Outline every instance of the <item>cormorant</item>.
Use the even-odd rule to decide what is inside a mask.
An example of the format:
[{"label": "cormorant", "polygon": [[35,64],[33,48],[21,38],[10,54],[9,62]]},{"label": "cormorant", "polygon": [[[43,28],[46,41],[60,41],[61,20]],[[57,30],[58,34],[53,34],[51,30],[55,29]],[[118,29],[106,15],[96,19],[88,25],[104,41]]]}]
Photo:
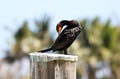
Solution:
[{"label": "cormorant", "polygon": [[[56,40],[52,47],[51,48],[39,51],[40,52],[46,52],[52,50],[54,51],[52,52],[56,51],[60,51],[63,50],[64,52],[64,54],[69,54],[67,52],[67,48],[71,45],[80,33],[82,29],[78,22],[75,20],[69,20],[71,21],[67,20],[63,20],[57,24],[56,29],[59,35]],[[65,25],[66,27],[63,29],[62,29]]]}]

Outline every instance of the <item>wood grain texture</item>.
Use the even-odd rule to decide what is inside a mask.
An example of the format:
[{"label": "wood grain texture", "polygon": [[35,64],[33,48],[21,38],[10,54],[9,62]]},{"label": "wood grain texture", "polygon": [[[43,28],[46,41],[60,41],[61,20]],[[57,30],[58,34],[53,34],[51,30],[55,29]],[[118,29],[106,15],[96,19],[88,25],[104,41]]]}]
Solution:
[{"label": "wood grain texture", "polygon": [[58,54],[57,55],[55,54],[56,55],[52,54],[53,55],[47,54],[41,54],[43,55],[39,54],[39,56],[37,53],[37,56],[34,52],[34,54],[30,54],[30,74],[31,72],[30,77],[30,79],[76,79],[76,68],[77,56],[64,55]]}]

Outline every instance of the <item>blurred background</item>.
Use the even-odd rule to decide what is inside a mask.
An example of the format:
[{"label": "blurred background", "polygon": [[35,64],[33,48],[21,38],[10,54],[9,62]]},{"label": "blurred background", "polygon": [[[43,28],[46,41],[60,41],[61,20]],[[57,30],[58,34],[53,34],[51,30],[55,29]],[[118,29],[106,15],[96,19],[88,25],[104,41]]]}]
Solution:
[{"label": "blurred background", "polygon": [[30,69],[29,54],[30,52],[34,52],[50,47],[54,42],[57,36],[56,27],[57,23],[60,21],[65,19],[68,20],[76,19],[81,25],[83,29],[83,30],[78,38],[72,45],[69,49],[69,54],[74,54],[79,56],[79,60],[77,66],[77,79],[120,79],[120,74],[119,76],[120,70],[120,9],[119,0],[92,0],[88,1],[88,0],[51,0],[53,1],[47,0],[0,0],[0,79],[30,79],[29,75]]}]

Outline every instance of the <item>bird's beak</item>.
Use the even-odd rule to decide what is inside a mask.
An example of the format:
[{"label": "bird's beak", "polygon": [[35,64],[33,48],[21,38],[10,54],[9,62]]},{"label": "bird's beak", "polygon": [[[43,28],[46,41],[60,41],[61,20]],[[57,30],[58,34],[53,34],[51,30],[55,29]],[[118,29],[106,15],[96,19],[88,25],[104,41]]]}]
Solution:
[{"label": "bird's beak", "polygon": [[56,28],[56,29],[58,33],[59,35],[63,27],[61,24],[58,24]]}]

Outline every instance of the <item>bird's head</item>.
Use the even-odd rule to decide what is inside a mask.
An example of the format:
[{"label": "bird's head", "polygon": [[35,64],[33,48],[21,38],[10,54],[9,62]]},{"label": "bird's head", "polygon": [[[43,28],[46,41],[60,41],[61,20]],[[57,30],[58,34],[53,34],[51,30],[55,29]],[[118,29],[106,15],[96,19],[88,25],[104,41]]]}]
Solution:
[{"label": "bird's head", "polygon": [[69,20],[71,21],[65,20],[63,20],[59,22],[56,27],[56,32],[57,30],[58,34],[62,31],[63,27],[63,26],[67,25],[69,28],[79,26],[79,23],[75,20]]},{"label": "bird's head", "polygon": [[62,21],[58,23],[56,27],[56,30],[59,34],[61,32],[64,25],[68,25],[68,22],[70,21],[66,20],[62,20]]}]

